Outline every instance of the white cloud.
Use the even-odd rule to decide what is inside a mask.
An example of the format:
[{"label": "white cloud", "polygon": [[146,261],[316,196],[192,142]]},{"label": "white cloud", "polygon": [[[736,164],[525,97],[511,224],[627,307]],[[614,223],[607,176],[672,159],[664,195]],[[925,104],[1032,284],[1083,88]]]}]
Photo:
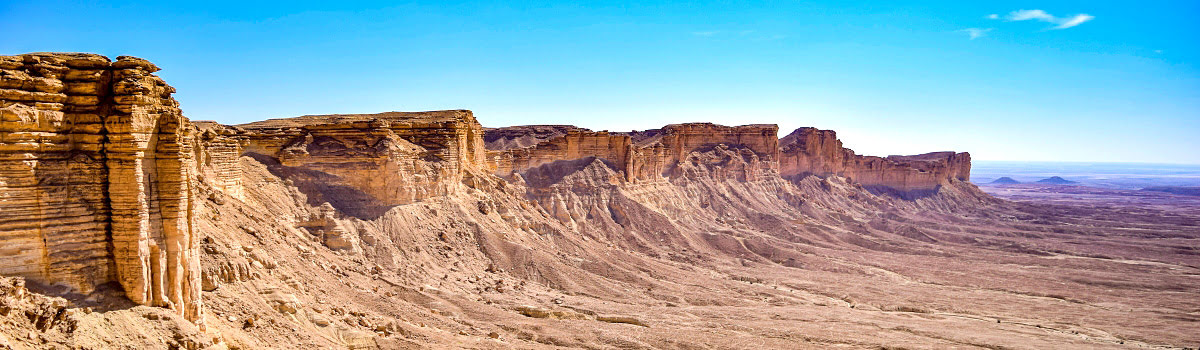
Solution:
[{"label": "white cloud", "polygon": [[1074,16],[1063,21],[1057,26],[1053,29],[1064,29],[1076,26],[1083,23],[1091,20],[1096,17],[1086,14],[1078,14]]},{"label": "white cloud", "polygon": [[[1068,17],[1063,18],[1057,17],[1039,9],[1027,10],[1024,9],[1011,12],[1003,18],[1009,21],[1020,21],[1035,20],[1048,23],[1057,24],[1049,29],[1064,29],[1074,27],[1091,20],[1096,17],[1086,14],[1078,14]],[[993,14],[987,17],[996,20],[999,16]]]},{"label": "white cloud", "polygon": [[1037,9],[1033,10],[1024,10],[1012,11],[1007,17],[1008,20],[1013,21],[1022,21],[1034,19],[1047,22],[1051,22],[1055,20],[1055,17],[1042,10]]},{"label": "white cloud", "polygon": [[986,36],[987,33],[994,29],[992,28],[968,28],[966,29],[960,30],[957,32],[964,32],[968,34],[971,41],[972,40]]},{"label": "white cloud", "polygon": [[985,17],[988,19],[999,19],[999,15],[997,14],[990,14]]}]

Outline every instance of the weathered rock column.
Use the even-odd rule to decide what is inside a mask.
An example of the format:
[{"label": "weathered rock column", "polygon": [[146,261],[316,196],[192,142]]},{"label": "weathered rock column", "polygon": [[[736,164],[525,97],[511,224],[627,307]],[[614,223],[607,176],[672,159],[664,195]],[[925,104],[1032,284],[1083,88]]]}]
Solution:
[{"label": "weathered rock column", "polygon": [[201,323],[200,273],[191,199],[196,177],[192,128],[170,95],[175,91],[152,73],[159,69],[146,60],[122,56],[115,63],[103,56],[88,54],[39,53],[16,56],[0,56],[0,274],[23,276],[39,283],[65,285],[81,293],[90,293],[96,285],[116,280],[135,303],[167,307],[182,313],[187,319]]},{"label": "weathered rock column", "polygon": [[173,89],[151,73],[158,70],[153,64],[136,58],[120,57],[113,65],[113,109],[105,120],[108,139],[106,150],[109,173],[109,201],[111,206],[113,251],[118,280],[125,289],[128,297],[138,303],[167,307],[182,312],[191,320],[198,314],[200,276],[196,255],[196,237],[191,227],[193,212],[190,201],[195,164],[192,158],[192,141],[176,101],[170,98]]}]

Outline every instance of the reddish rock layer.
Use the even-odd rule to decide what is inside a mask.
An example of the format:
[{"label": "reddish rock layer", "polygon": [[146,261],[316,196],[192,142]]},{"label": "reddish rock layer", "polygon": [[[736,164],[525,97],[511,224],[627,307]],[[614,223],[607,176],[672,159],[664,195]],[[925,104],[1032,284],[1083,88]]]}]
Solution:
[{"label": "reddish rock layer", "polygon": [[[776,125],[750,125],[730,127],[706,123],[673,124],[660,129],[623,133],[595,132],[585,129],[562,126],[525,126],[491,129],[486,132],[485,139],[497,141],[493,144],[505,149],[490,151],[488,159],[491,168],[497,175],[505,175],[556,161],[596,157],[611,163],[628,180],[652,180],[673,175],[673,169],[692,152],[707,149],[720,144],[747,149],[757,156],[762,162],[785,177],[796,178],[812,175],[823,177],[833,175],[846,177],[864,186],[896,192],[932,191],[952,181],[968,181],[970,171],[970,157],[968,153],[936,152],[913,156],[874,157],[857,155],[851,150],[843,147],[833,131],[804,128],[799,129],[781,139],[776,139],[777,129]],[[541,140],[527,147],[514,147],[517,143],[510,140]]]},{"label": "reddish rock layer", "polygon": [[969,153],[937,152],[913,156],[890,156],[885,158],[855,154],[853,150],[844,147],[834,131],[811,128],[800,128],[780,140],[781,149],[779,158],[781,175],[794,178],[812,175],[823,177],[833,175],[842,176],[862,185],[884,187],[903,192],[935,190],[951,181],[968,181],[970,172],[970,157]]}]

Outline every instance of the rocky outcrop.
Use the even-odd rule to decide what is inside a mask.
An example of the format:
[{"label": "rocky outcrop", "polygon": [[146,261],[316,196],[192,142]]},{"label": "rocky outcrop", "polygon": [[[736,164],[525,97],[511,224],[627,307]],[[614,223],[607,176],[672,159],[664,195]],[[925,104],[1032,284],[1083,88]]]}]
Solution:
[{"label": "rocky outcrop", "polygon": [[[692,152],[709,150],[719,144],[745,150],[756,158],[756,164],[762,164],[786,177],[796,179],[811,175],[822,177],[833,175],[842,176],[871,189],[905,195],[930,192],[952,181],[968,181],[970,171],[970,157],[968,153],[938,152],[912,156],[875,157],[859,155],[844,147],[833,131],[804,128],[799,129],[781,139],[775,139],[779,129],[774,125],[748,125],[731,127],[705,123],[670,124],[664,128],[624,133],[594,132],[586,129],[563,126],[522,126],[487,130],[484,138],[493,147],[502,147],[489,152],[488,163],[493,172],[502,176],[558,161],[594,157],[603,160],[619,171],[627,181],[646,181],[679,176],[680,162],[687,161]],[[733,177],[743,180],[762,174],[741,174]],[[531,140],[540,140],[525,147],[519,146]]]},{"label": "rocky outcrop", "polygon": [[532,147],[543,141],[565,135],[574,130],[591,131],[571,125],[525,125],[523,126],[514,126],[498,128],[489,128],[485,129],[484,140],[486,148],[490,150],[506,150],[510,149]]},{"label": "rocky outcrop", "polygon": [[267,120],[238,126],[243,132],[234,136],[244,141],[246,153],[260,157],[260,161],[271,164],[278,175],[291,181],[305,193],[312,204],[330,203],[336,208],[359,218],[374,218],[394,206],[454,192],[463,189],[461,181],[467,172],[483,169],[485,153],[482,138],[482,128],[469,110],[425,112],[395,112],[361,115],[319,115]]},{"label": "rocky outcrop", "polygon": [[800,178],[811,175],[822,177],[833,175],[842,176],[869,188],[906,193],[935,191],[938,187],[953,181],[968,181],[970,173],[970,157],[969,153],[937,152],[913,156],[899,156],[879,157],[858,155],[852,150],[844,147],[834,131],[811,128],[800,128],[780,140],[780,153],[779,158],[781,175],[791,178]]},{"label": "rocky outcrop", "polygon": [[671,176],[679,162],[686,159],[691,152],[708,150],[718,145],[723,145],[747,149],[772,168],[775,168],[778,143],[778,126],[771,124],[756,124],[731,127],[709,123],[687,123],[668,125],[660,129],[629,133],[631,139],[636,141],[629,166],[626,171],[631,179],[655,179],[665,176]]},{"label": "rocky outcrop", "polygon": [[[580,128],[570,129],[560,129],[562,133],[527,147],[521,148],[512,148],[490,152],[488,156],[490,166],[495,174],[506,174],[531,168],[555,161],[596,157],[612,162],[619,169],[625,169],[628,165],[631,148],[630,136],[611,134],[607,131],[595,132]],[[513,129],[505,128],[489,130],[484,139],[504,139],[495,135],[512,135],[527,127],[514,127]]]},{"label": "rocky outcrop", "polygon": [[243,131],[235,127],[225,126],[212,121],[196,121],[192,123],[195,128],[197,147],[195,147],[195,158],[199,166],[199,174],[205,182],[228,196],[238,199],[244,199],[243,172],[239,160],[243,152],[243,142],[236,136]]},{"label": "rocky outcrop", "polygon": [[192,228],[192,194],[195,176],[191,127],[171,95],[175,90],[153,74],[159,68],[136,57],[121,56],[114,62],[100,55],[35,53],[0,58],[0,274],[22,276],[38,283],[64,285],[85,294],[101,283],[118,282],[133,302],[170,308],[197,322],[201,317],[199,262],[196,258],[196,236]]},{"label": "rocky outcrop", "polygon": [[[671,176],[675,165],[694,151],[708,149],[721,144],[744,148],[758,155],[769,163],[774,164],[777,146],[777,125],[750,125],[730,127],[708,123],[669,124],[661,129],[625,133],[595,132],[580,128],[565,128],[556,126],[549,131],[544,130],[547,126],[523,126],[488,130],[485,136],[486,140],[527,139],[537,135],[553,135],[529,147],[494,150],[489,153],[488,164],[495,174],[504,175],[522,171],[560,160],[569,160],[595,157],[611,164],[628,181],[651,181]],[[504,143],[505,147],[514,143]]]}]

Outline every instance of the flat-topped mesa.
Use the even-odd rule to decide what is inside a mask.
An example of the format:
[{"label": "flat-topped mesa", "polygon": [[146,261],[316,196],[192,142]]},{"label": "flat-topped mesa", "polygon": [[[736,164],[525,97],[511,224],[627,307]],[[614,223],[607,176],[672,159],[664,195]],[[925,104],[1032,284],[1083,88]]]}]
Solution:
[{"label": "flat-topped mesa", "polygon": [[278,174],[293,181],[310,196],[310,203],[328,202],[348,214],[362,218],[370,218],[380,215],[390,207],[456,191],[461,187],[464,174],[471,170],[484,170],[486,153],[482,141],[483,130],[470,111],[462,110],[423,112],[391,112],[375,114],[340,115],[317,115],[261,121],[236,126],[245,132],[238,136],[245,141],[245,153],[269,157],[278,162]]},{"label": "flat-topped mesa", "polygon": [[[595,157],[605,160],[622,172],[627,181],[656,180],[668,175],[669,170],[691,152],[722,144],[749,149],[773,169],[777,152],[777,127],[773,125],[722,126],[710,123],[670,124],[660,129],[622,133],[592,130],[568,126],[519,126],[486,130],[485,140],[492,140],[487,163],[498,176],[522,171],[555,161]],[[527,147],[511,148],[512,143],[503,140],[529,139],[540,136],[551,135]]]},{"label": "flat-topped mesa", "polygon": [[122,55],[115,62],[101,55],[73,53],[36,53],[13,56],[0,56],[0,274],[22,276],[36,283],[62,285],[87,294],[100,284],[118,281],[133,302],[172,308],[191,320],[202,323],[197,235],[193,231],[194,210],[191,202],[195,176],[192,130],[171,95],[175,90],[152,73],[159,69],[147,60]]},{"label": "flat-topped mesa", "polygon": [[800,128],[780,140],[780,172],[784,177],[797,178],[812,175],[823,177],[833,175],[842,176],[870,188],[908,193],[932,191],[953,181],[968,181],[970,172],[970,157],[969,153],[935,152],[912,156],[890,156],[885,158],[859,155],[844,147],[834,131],[811,128]]}]

